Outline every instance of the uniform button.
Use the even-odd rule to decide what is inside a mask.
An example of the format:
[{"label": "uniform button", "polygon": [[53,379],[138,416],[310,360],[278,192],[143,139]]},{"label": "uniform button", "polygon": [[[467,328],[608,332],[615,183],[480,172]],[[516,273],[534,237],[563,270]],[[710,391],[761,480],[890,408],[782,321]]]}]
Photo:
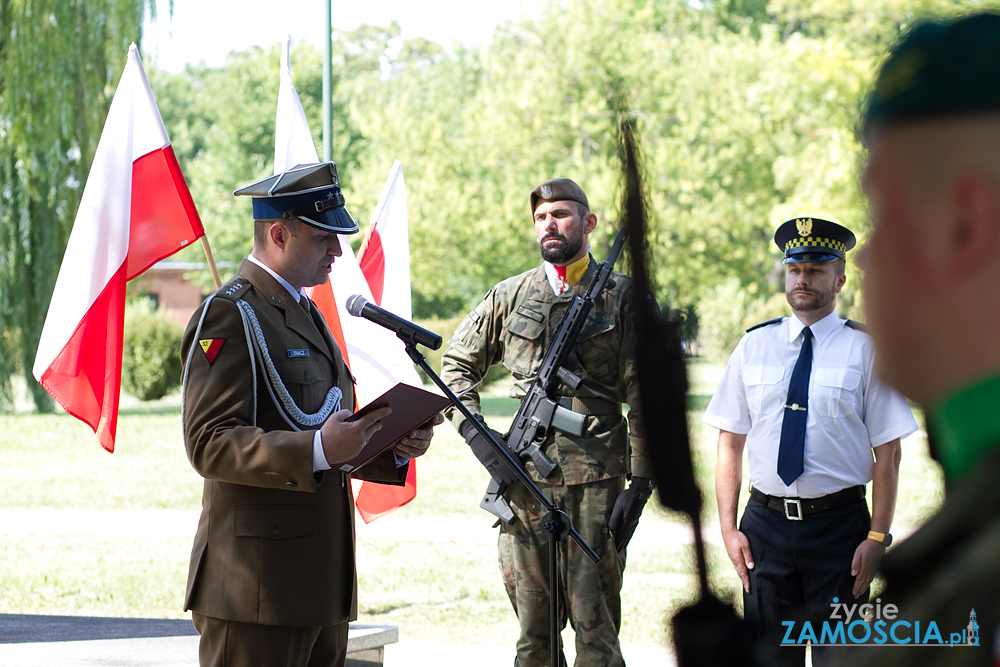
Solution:
[{"label": "uniform button", "polygon": [[280,304],[282,303],[282,298],[277,295],[273,295],[272,299],[275,303]]},{"label": "uniform button", "polygon": [[272,534],[275,536],[279,536],[280,534],[280,528],[277,526],[275,526],[272,531]]},{"label": "uniform button", "polygon": [[311,376],[309,373],[305,373],[304,376],[304,380],[307,382],[311,381]]},{"label": "uniform button", "polygon": [[286,484],[286,486],[291,487],[296,487],[297,485],[298,484],[294,481],[287,481]]}]

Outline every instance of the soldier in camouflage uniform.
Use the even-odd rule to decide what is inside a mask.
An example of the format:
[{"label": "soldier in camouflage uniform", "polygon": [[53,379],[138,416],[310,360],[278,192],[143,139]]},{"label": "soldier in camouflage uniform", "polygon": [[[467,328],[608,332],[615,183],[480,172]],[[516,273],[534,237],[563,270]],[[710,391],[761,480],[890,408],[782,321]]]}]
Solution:
[{"label": "soldier in camouflage uniform", "polygon": [[[567,514],[573,526],[601,558],[595,565],[572,540],[564,540],[559,563],[562,590],[560,629],[568,617],[576,637],[576,665],[600,667],[624,665],[618,639],[621,617],[620,598],[626,546],[652,488],[652,471],[639,425],[638,385],[634,363],[634,319],[630,278],[616,272],[594,305],[566,367],[584,380],[575,390],[561,384],[562,406],[587,416],[581,437],[555,431],[544,444],[544,454],[559,466],[544,479],[529,458],[523,466],[546,495]],[[456,393],[482,381],[491,365],[502,363],[514,376],[510,396],[521,399],[533,380],[553,336],[574,297],[586,291],[597,264],[588,254],[587,238],[598,223],[581,188],[570,179],[553,179],[538,186],[531,192],[531,208],[544,264],[497,284],[461,323],[442,358],[442,377]],[[453,423],[494,478],[510,485],[506,496],[517,517],[509,524],[501,522],[498,549],[503,581],[521,626],[516,665],[530,667],[550,664],[548,537],[541,526],[544,510],[473,427],[457,410],[452,413]],[[478,391],[471,389],[461,399],[481,419]],[[622,414],[622,403],[629,404],[627,420]],[[503,444],[502,436],[493,430],[494,437]]]}]

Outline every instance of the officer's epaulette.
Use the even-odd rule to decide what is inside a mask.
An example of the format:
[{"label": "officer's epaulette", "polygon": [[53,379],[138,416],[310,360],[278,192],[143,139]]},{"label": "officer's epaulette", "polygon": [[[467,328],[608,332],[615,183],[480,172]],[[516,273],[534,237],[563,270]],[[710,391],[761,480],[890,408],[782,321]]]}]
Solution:
[{"label": "officer's epaulette", "polygon": [[250,281],[237,277],[218,290],[217,295],[230,299],[235,300],[247,290],[250,286]]},{"label": "officer's epaulette", "polygon": [[782,316],[774,319],[770,320],[754,325],[746,330],[746,334],[760,328],[771,325],[780,323],[783,319]]},{"label": "officer's epaulette", "polygon": [[845,325],[850,328],[866,333],[867,333],[867,325],[849,319],[845,321]]}]

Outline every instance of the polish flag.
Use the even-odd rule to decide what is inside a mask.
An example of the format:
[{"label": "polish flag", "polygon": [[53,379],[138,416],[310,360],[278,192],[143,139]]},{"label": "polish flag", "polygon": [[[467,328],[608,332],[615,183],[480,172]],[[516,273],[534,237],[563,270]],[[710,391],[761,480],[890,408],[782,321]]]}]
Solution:
[{"label": "polish flag", "polygon": [[66,411],[91,426],[105,450],[114,452],[120,389],[126,283],[156,263],[204,235],[204,229],[173,152],[136,47],[132,45],[100,139],[57,279],[35,358],[33,375]]},{"label": "polish flag", "polygon": [[[375,304],[407,320],[412,320],[406,193],[401,163],[395,159],[374,211],[369,228],[360,248],[357,261],[369,287]],[[366,483],[357,491],[356,505],[363,519],[367,523],[411,501],[416,495],[416,462],[411,460],[405,485],[401,487]],[[394,336],[394,353],[382,360],[392,374],[401,381],[420,387],[421,381],[401,341]]]},{"label": "polish flag", "polygon": [[[356,391],[360,408],[400,382],[418,386],[422,383],[402,343],[392,332],[365,319],[350,315],[346,309],[347,299],[355,293],[410,320],[410,287],[405,195],[401,169],[397,160],[390,175],[390,182],[394,182],[398,173],[398,187],[391,187],[388,181],[375,211],[393,211],[394,237],[402,234],[401,245],[395,238],[388,244],[394,259],[401,248],[405,271],[395,267],[389,273],[392,284],[386,291],[386,262],[368,259],[369,267],[363,271],[351,247],[348,236],[339,235],[342,254],[335,262],[327,282],[305,290],[311,301],[319,308],[357,382]],[[289,35],[282,51],[276,121],[274,173],[278,174],[298,164],[319,162],[317,151],[290,72],[290,51],[293,42]],[[400,487],[353,480],[358,511],[366,524],[411,500],[416,496],[416,464],[411,460],[405,486]],[[384,292],[391,295],[392,307],[379,300]],[[368,238],[373,235],[378,219],[374,215]],[[378,297],[372,285],[378,283]]]},{"label": "polish flag", "polygon": [[372,217],[371,225],[358,253],[358,262],[370,286],[376,304],[407,320],[412,319],[410,283],[410,272],[406,192],[401,163],[395,159]]},{"label": "polish flag", "polygon": [[319,159],[307,119],[293,83],[290,67],[290,51],[293,45],[292,37],[288,35],[280,59],[279,86],[276,117],[274,164],[274,174],[279,174],[299,164],[318,163]]}]

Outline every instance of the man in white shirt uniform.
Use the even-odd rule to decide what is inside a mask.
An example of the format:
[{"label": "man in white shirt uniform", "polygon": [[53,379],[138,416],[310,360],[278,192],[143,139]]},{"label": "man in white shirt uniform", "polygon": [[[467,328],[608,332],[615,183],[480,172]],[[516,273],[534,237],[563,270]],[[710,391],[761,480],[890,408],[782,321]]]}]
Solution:
[{"label": "man in white shirt uniform", "polygon": [[[833,599],[851,603],[868,601],[870,583],[891,537],[889,533],[895,505],[901,439],[916,431],[916,423],[904,399],[874,377],[872,340],[858,324],[835,316],[836,297],[845,284],[845,253],[856,245],[854,234],[839,224],[816,218],[796,218],[779,226],[774,241],[784,254],[786,296],[795,316],[772,320],[751,328],[738,344],[702,420],[719,431],[716,489],[723,540],[744,588],[744,616],[757,628],[760,661],[765,664],[804,665],[804,646],[782,646],[782,621],[828,617]],[[748,454],[751,496],[738,528],[737,518],[744,448]],[[839,664],[834,649],[813,650],[814,665]],[[865,484],[873,481],[871,514],[865,499]]]}]

